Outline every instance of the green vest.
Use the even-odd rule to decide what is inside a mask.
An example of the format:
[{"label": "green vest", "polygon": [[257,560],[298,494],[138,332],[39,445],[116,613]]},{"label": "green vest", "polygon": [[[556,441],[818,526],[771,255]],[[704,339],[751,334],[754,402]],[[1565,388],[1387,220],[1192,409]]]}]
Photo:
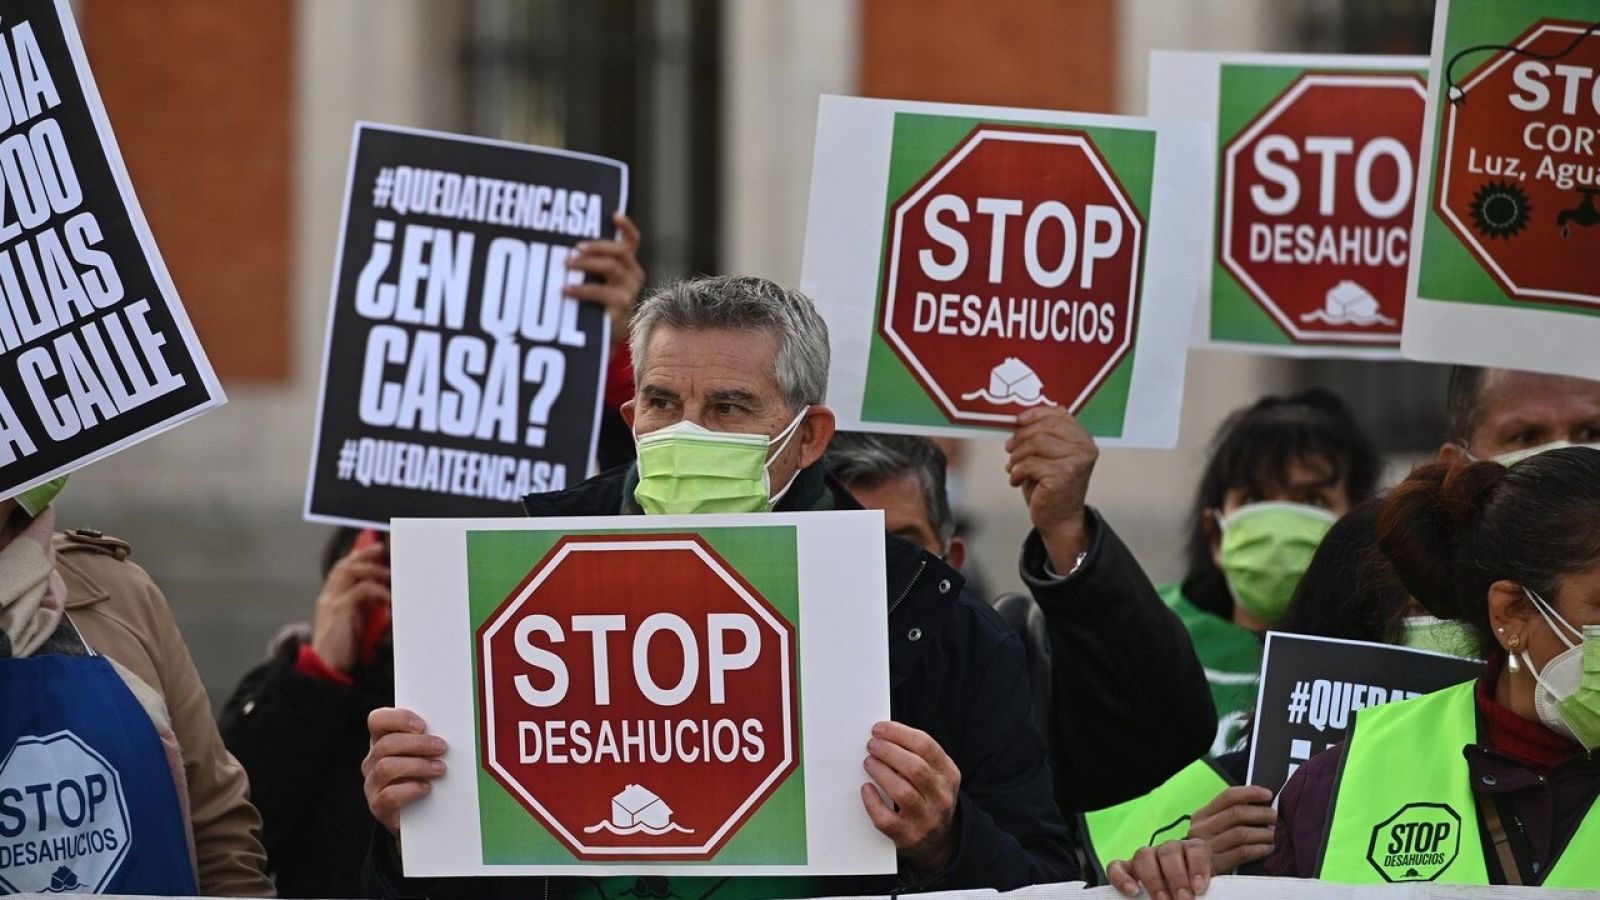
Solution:
[{"label": "green vest", "polygon": [[[1368,884],[1427,881],[1455,884],[1488,885],[1486,849],[1481,838],[1477,805],[1463,748],[1478,742],[1474,681],[1419,697],[1359,710],[1346,736],[1347,746],[1336,786],[1316,877],[1333,882]],[[1578,851],[1560,855],[1541,883],[1543,887],[1600,888],[1600,807],[1592,807],[1567,846]]]},{"label": "green vest", "polygon": [[1207,757],[1202,757],[1181,770],[1164,783],[1143,796],[1106,808],[1085,813],[1082,817],[1083,840],[1091,862],[1102,884],[1106,883],[1104,867],[1114,860],[1128,860],[1140,848],[1186,837],[1192,814],[1210,802],[1233,782]]},{"label": "green vest", "polygon": [[1215,755],[1239,749],[1247,737],[1245,727],[1256,700],[1263,653],[1263,640],[1256,633],[1196,606],[1182,594],[1181,583],[1175,582],[1159,587],[1160,597],[1179,618],[1189,635],[1208,682],[1218,717],[1218,730],[1210,752]]}]

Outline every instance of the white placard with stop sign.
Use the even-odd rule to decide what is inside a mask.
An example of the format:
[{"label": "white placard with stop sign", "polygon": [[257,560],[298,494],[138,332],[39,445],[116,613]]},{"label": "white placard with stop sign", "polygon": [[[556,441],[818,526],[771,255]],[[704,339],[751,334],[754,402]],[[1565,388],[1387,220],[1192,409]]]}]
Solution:
[{"label": "white placard with stop sign", "polygon": [[828,322],[833,353],[828,398],[842,429],[997,439],[1011,435],[1021,414],[1040,407],[1065,408],[1104,446],[1171,447],[1176,441],[1190,325],[1205,258],[1211,197],[1204,183],[1213,152],[1204,123],[1054,111],[823,96],[820,105],[801,286]]},{"label": "white placard with stop sign", "polygon": [[447,744],[447,773],[403,816],[403,862],[407,876],[527,875],[801,875],[890,873],[897,867],[893,844],[874,828],[860,800],[866,744],[874,723],[890,718],[883,517],[878,510],[731,516],[393,520],[392,539],[396,705],[416,711]]},{"label": "white placard with stop sign", "polygon": [[1202,270],[1202,298],[1195,317],[1194,346],[1277,356],[1397,359],[1406,306],[1406,274],[1411,248],[1411,213],[1417,175],[1427,64],[1425,56],[1258,54],[1157,51],[1151,54],[1148,105],[1151,116],[1205,116],[1216,130],[1217,164],[1206,180],[1219,204],[1208,247],[1212,262]]}]

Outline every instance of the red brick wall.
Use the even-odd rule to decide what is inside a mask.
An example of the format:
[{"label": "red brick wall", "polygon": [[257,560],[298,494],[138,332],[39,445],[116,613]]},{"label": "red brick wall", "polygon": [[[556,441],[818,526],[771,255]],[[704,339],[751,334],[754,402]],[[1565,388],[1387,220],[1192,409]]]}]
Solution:
[{"label": "red brick wall", "polygon": [[220,376],[278,382],[290,374],[290,243],[294,3],[277,0],[83,0],[80,21],[88,56],[136,191],[163,256],[205,348]]},{"label": "red brick wall", "polygon": [[1021,106],[1111,112],[1115,101],[1115,0],[863,0],[862,93],[870,97]]}]

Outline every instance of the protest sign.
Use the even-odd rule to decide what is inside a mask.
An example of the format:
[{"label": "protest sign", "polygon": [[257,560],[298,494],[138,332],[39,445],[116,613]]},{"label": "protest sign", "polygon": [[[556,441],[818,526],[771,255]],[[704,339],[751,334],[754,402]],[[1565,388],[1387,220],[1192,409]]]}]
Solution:
[{"label": "protest sign", "polygon": [[1509,4],[1486,0],[1441,0],[1436,9],[1422,171],[1414,227],[1420,245],[1409,266],[1409,304],[1401,351],[1410,358],[1600,378],[1600,282],[1595,264],[1600,238],[1600,7],[1591,0],[1554,0]]},{"label": "protest sign", "polygon": [[224,394],[197,340],[140,209],[103,108],[66,0],[18,0],[8,3],[0,27],[0,497],[7,497],[147,438],[225,402]]},{"label": "protest sign", "polygon": [[1149,113],[1156,118],[1204,114],[1216,129],[1218,161],[1214,178],[1219,212],[1196,323],[1195,345],[1281,356],[1399,358],[1415,181],[1425,98],[1426,57],[1191,53],[1159,51],[1151,55]]},{"label": "protest sign", "polygon": [[601,308],[562,296],[584,274],[565,266],[572,245],[613,235],[612,213],[626,209],[628,170],[621,162],[566,151],[361,123],[355,127],[337,269],[334,277],[317,428],[306,500],[306,519],[383,528],[397,516],[481,516],[515,514],[521,496],[576,484],[592,470],[600,419],[609,324]]},{"label": "protest sign", "polygon": [[1197,173],[1210,170],[1211,145],[1203,124],[1035,110],[827,97],[820,104],[802,283],[828,322],[833,350],[829,395],[841,428],[902,433],[1004,437],[1024,410],[1041,405],[1064,407],[1106,445],[1171,446],[1176,438],[1189,327],[1204,250],[1210,198]]},{"label": "protest sign", "polygon": [[1476,678],[1483,665],[1480,661],[1399,646],[1274,632],[1267,633],[1255,718],[1247,783],[1279,790],[1301,763],[1343,740],[1357,709],[1422,695]]},{"label": "protest sign", "polygon": [[392,537],[397,705],[415,710],[451,747],[447,773],[402,820],[405,872],[411,876],[648,873],[685,875],[860,874],[895,871],[894,845],[874,829],[860,799],[863,751],[873,724],[890,716],[881,511],[749,515],[518,520],[396,520]]}]

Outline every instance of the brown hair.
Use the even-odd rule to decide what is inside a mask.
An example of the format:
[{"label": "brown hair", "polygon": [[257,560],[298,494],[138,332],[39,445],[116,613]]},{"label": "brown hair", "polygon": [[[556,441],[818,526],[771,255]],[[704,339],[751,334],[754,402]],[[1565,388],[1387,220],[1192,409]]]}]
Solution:
[{"label": "brown hair", "polygon": [[1464,621],[1474,629],[1486,649],[1493,646],[1487,606],[1489,587],[1499,580],[1515,581],[1553,602],[1562,577],[1600,563],[1600,451],[1585,447],[1569,447],[1542,453],[1509,467],[1492,462],[1433,463],[1419,467],[1386,498],[1378,523],[1378,542],[1407,591],[1437,617]]}]

